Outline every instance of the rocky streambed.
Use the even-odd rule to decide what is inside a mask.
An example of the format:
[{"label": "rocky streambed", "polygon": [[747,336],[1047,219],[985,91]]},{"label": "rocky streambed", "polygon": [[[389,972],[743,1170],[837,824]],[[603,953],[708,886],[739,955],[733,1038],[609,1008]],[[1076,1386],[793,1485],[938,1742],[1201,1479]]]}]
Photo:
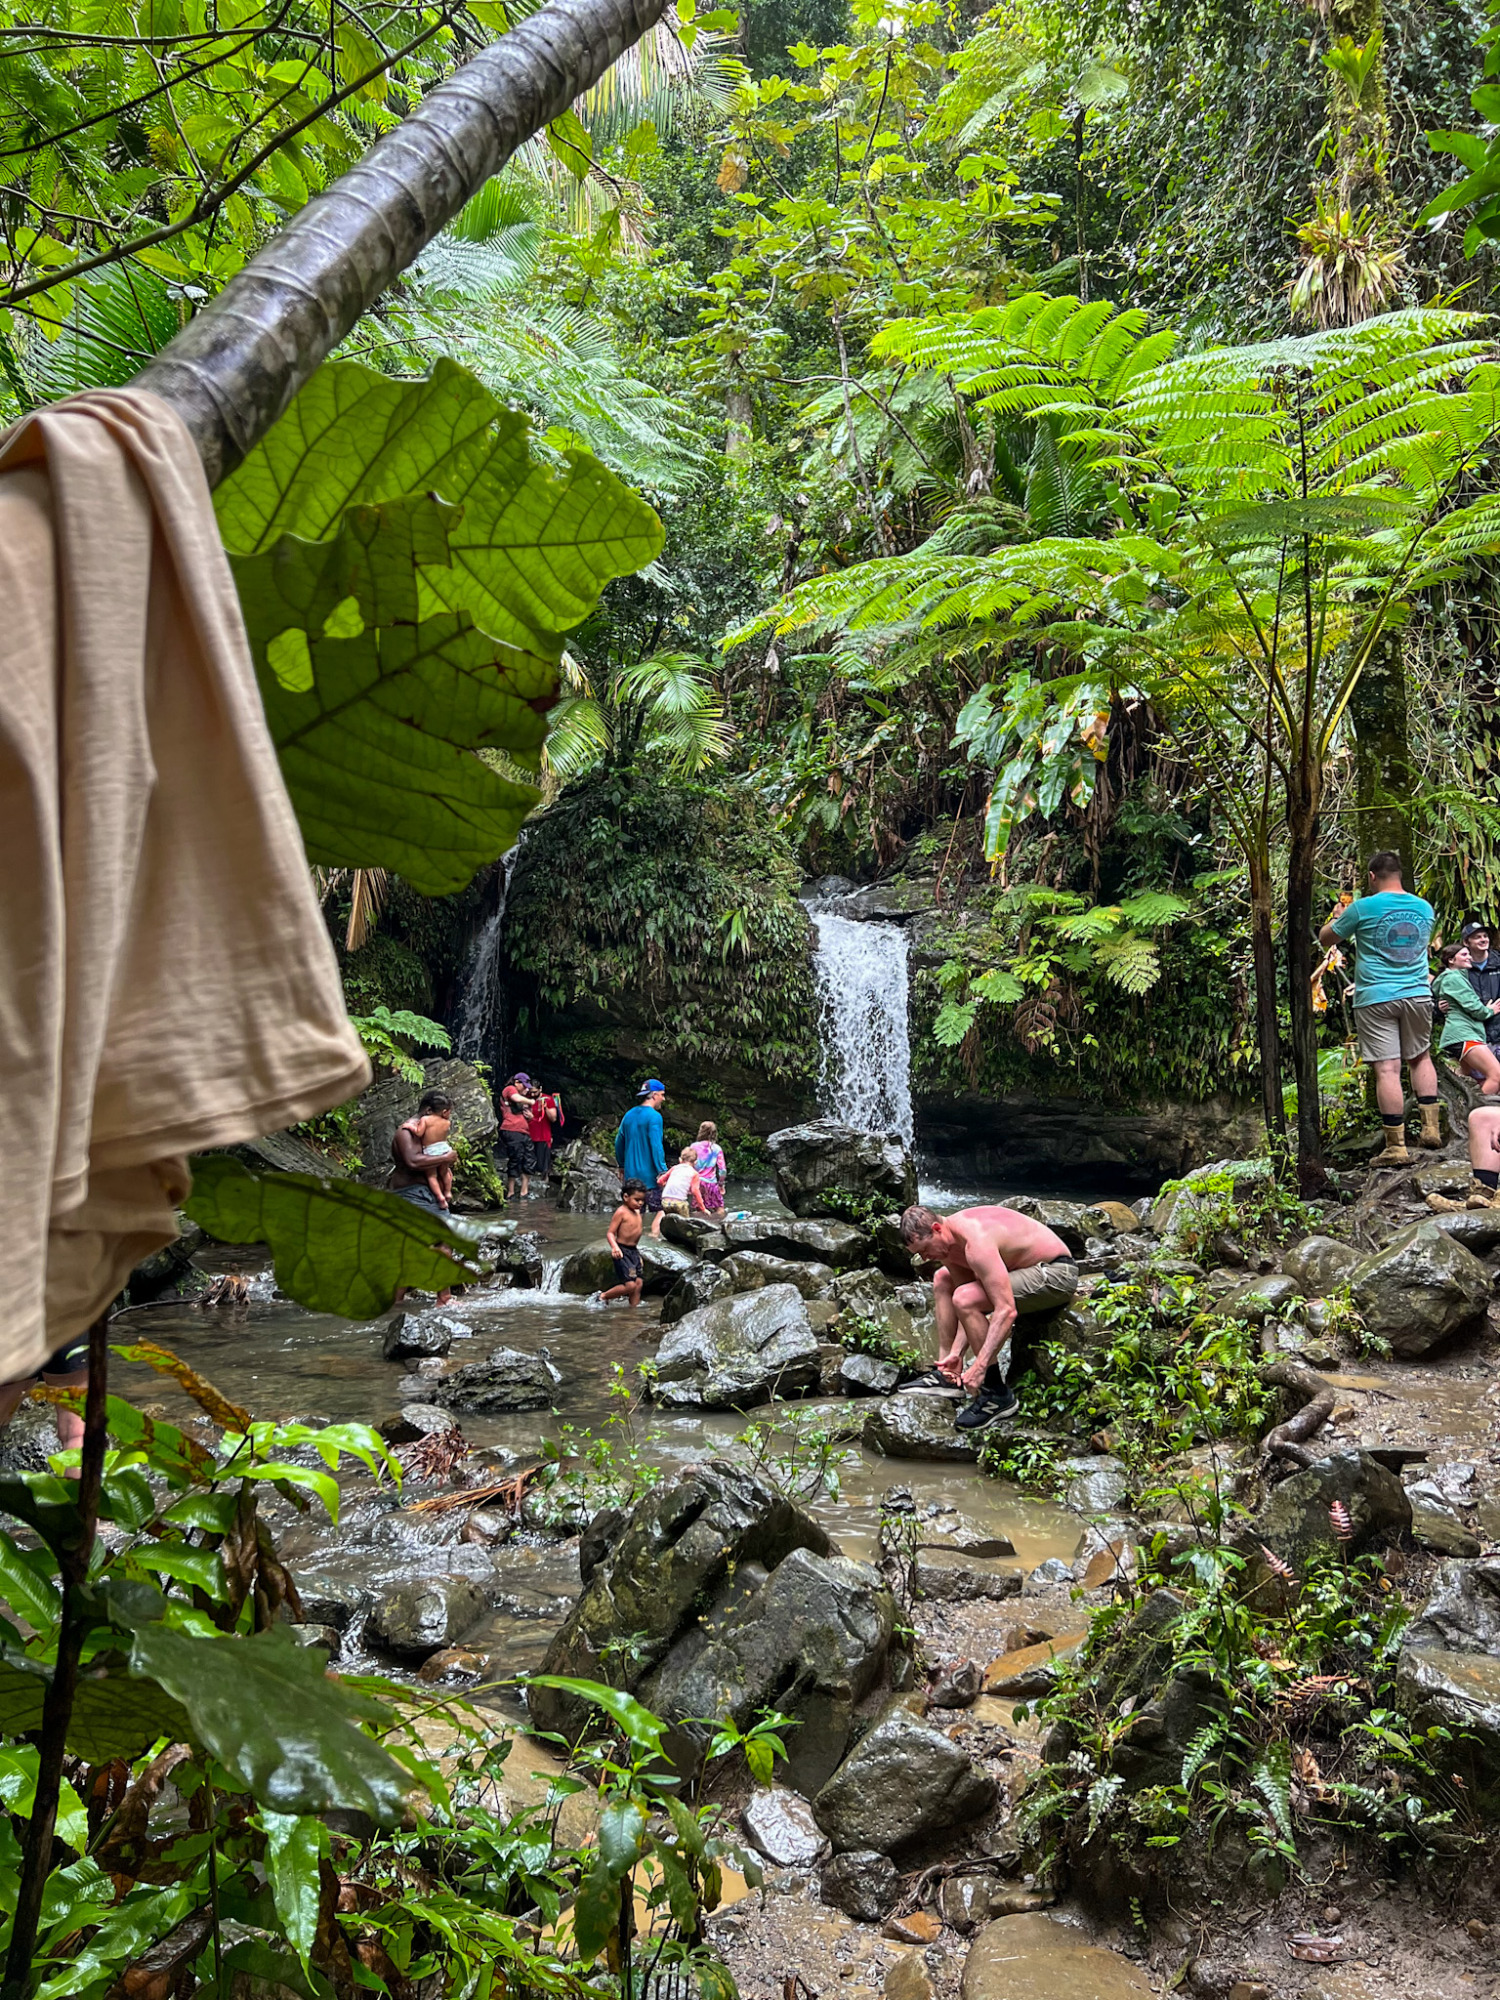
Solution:
[{"label": "rocky streambed", "polygon": [[[243,1317],[165,1302],[130,1318],[259,1414],[375,1422],[411,1467],[402,1494],[351,1478],[337,1529],[287,1510],[276,1524],[315,1642],[342,1668],[370,1665],[464,1691],[521,1724],[513,1676],[541,1667],[627,1685],[668,1720],[686,1766],[702,1752],[703,1717],[790,1715],[789,1758],[770,1791],[728,1782],[723,1801],[769,1864],[769,1896],[736,1900],[713,1925],[745,1992],[884,1993],[892,2000],[1183,1991],[1218,2000],[1354,2000],[1495,1989],[1481,1822],[1500,1771],[1500,1373],[1489,1303],[1500,1254],[1500,1213],[1431,1213],[1424,1197],[1463,1185],[1462,1163],[1444,1158],[1388,1180],[1373,1200],[1363,1176],[1291,1234],[1264,1229],[1258,1163],[1222,1163],[1153,1203],[1029,1202],[1070,1240],[1086,1273],[1084,1296],[1025,1342],[1032,1377],[1059,1378],[1074,1359],[1103,1365],[1118,1296],[1188,1296],[1212,1319],[1244,1330],[1279,1393],[1272,1438],[1186,1442],[1176,1467],[1146,1469],[1116,1435],[1033,1422],[1031,1443],[1048,1456],[1049,1498],[981,1473],[945,1402],[897,1390],[902,1354],[931,1350],[929,1307],[889,1228],[790,1215],[767,1199],[719,1226],[668,1219],[669,1240],[647,1247],[648,1301],[638,1313],[588,1303],[602,1277],[596,1221],[536,1205],[491,1232],[498,1274],[442,1312],[425,1303],[363,1328],[299,1312],[258,1278]],[[1475,1873],[1441,1869],[1442,1841],[1414,1868],[1397,1844],[1317,1835],[1318,1763],[1289,1766],[1301,1862],[1269,1873],[1233,1825],[1174,1850],[1162,1868],[1077,1815],[1046,1866],[1026,1807],[1040,1783],[1083,1758],[1110,1811],[1177,1781],[1219,1698],[1183,1661],[1182,1624],[1198,1607],[1161,1564],[1196,1538],[1237,1554],[1249,1592],[1298,1591],[1320,1562],[1380,1553],[1385,1592],[1412,1612],[1394,1677],[1401,1729],[1445,1732]],[[1086,1707],[1104,1723],[1106,1748],[1036,1714],[1100,1608],[1116,1611],[1087,1654]],[[1211,1531],[1168,1490],[1174,1482],[1233,1502]],[[160,1379],[121,1368],[115,1387],[182,1417]],[[534,1690],[534,1726],[576,1726],[566,1700]],[[1312,1755],[1323,1739],[1287,1725],[1288,1755]],[[644,1361],[647,1401],[629,1392]]]}]

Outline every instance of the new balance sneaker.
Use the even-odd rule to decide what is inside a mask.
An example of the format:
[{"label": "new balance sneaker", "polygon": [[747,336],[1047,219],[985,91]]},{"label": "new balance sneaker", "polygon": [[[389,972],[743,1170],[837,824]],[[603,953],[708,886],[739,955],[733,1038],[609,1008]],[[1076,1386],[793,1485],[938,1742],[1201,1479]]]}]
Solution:
[{"label": "new balance sneaker", "polygon": [[961,1401],[963,1393],[960,1387],[942,1375],[934,1367],[923,1370],[906,1370],[904,1378],[897,1381],[895,1394],[920,1394]]},{"label": "new balance sneaker", "polygon": [[955,1415],[955,1427],[961,1430],[968,1431],[984,1429],[995,1423],[1015,1416],[1019,1408],[1018,1399],[1013,1389],[1006,1383],[996,1387],[985,1386],[975,1398]]}]

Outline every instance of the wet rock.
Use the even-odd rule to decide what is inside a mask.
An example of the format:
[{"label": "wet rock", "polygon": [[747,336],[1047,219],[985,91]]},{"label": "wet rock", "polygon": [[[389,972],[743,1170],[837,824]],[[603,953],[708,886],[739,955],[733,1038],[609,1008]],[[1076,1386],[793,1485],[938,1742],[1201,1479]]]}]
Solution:
[{"label": "wet rock", "polygon": [[882,1987],[884,2000],[933,2000],[934,1990],[932,1977],[920,1953],[914,1951],[902,1955],[886,1972]]},{"label": "wet rock", "polygon": [[665,1239],[699,1257],[715,1259],[728,1253],[730,1246],[722,1224],[707,1215],[693,1214],[683,1216],[667,1212],[663,1217],[662,1234]]},{"label": "wet rock", "polygon": [[1090,1358],[1107,1350],[1115,1336],[1113,1330],[1102,1325],[1087,1308],[1068,1307],[1047,1322],[1035,1344],[1031,1346],[1029,1333],[1023,1336],[1028,1344],[1027,1360],[1044,1382],[1052,1383],[1058,1380],[1070,1358]]},{"label": "wet rock", "polygon": [[798,1396],[817,1388],[819,1373],[817,1345],[802,1298],[791,1285],[774,1285],[757,1292],[725,1298],[689,1313],[666,1333],[657,1352],[652,1397],[668,1407],[730,1409],[750,1408],[775,1396]]},{"label": "wet rock", "polygon": [[623,1534],[630,1519],[629,1509],[611,1506],[600,1509],[592,1518],[580,1536],[578,1558],[581,1581],[586,1587],[600,1565],[605,1562]]},{"label": "wet rock", "polygon": [[[643,1295],[649,1297],[666,1295],[686,1276],[699,1267],[698,1260],[690,1251],[675,1243],[652,1238],[649,1232],[642,1237],[640,1244],[645,1281]],[[614,1282],[612,1269],[610,1283]]]},{"label": "wet rock", "polygon": [[890,1915],[900,1898],[900,1881],[897,1869],[886,1854],[864,1848],[837,1854],[824,1866],[820,1879],[820,1895],[823,1902],[862,1922],[879,1922]]},{"label": "wet rock", "polygon": [[978,1663],[969,1658],[944,1665],[929,1683],[926,1697],[929,1708],[948,1709],[962,1709],[972,1706],[984,1689],[984,1674]]},{"label": "wet rock", "polygon": [[[961,1554],[985,1558],[1014,1556],[1016,1552],[1011,1539],[1000,1530],[979,1525],[956,1509],[941,1503],[929,1503],[922,1513],[917,1530],[918,1547],[951,1550]],[[891,1491],[905,1492],[898,1488]]]},{"label": "wet rock", "polygon": [[1265,1503],[1248,1532],[1251,1545],[1260,1541],[1298,1569],[1313,1555],[1340,1547],[1328,1511],[1336,1500],[1348,1509],[1354,1537],[1347,1545],[1353,1552],[1394,1539],[1411,1527],[1411,1508],[1399,1478],[1365,1451],[1346,1451],[1327,1455],[1282,1482]]},{"label": "wet rock", "polygon": [[1106,1516],[1085,1526],[1075,1551],[1070,1573],[1071,1580],[1090,1590],[1110,1588],[1134,1578],[1138,1569],[1136,1546],[1137,1531],[1131,1522]]},{"label": "wet rock", "polygon": [[305,1648],[321,1651],[331,1659],[339,1652],[340,1632],[334,1626],[309,1622],[286,1627],[295,1643]]},{"label": "wet rock", "polygon": [[579,1584],[577,1552],[565,1545],[535,1545],[514,1543],[492,1551],[493,1575],[483,1585],[490,1604],[511,1617],[560,1623],[572,1608]]},{"label": "wet rock", "polygon": [[1303,1288],[1297,1279],[1288,1272],[1273,1272],[1255,1278],[1235,1290],[1224,1303],[1223,1310],[1231,1317],[1259,1322],[1285,1314],[1304,1298]]},{"label": "wet rock", "polygon": [[534,1231],[520,1231],[512,1224],[515,1233],[507,1241],[491,1250],[481,1248],[484,1261],[493,1263],[497,1273],[508,1277],[512,1287],[519,1289],[538,1289],[542,1284],[545,1266],[540,1236]]},{"label": "wet rock", "polygon": [[431,1384],[431,1401],[445,1408],[469,1414],[488,1415],[550,1408],[563,1376],[545,1355],[499,1347],[483,1361],[467,1364]]},{"label": "wet rock", "polygon": [[1420,1647],[1440,1647],[1451,1651],[1488,1653],[1500,1660],[1500,1557],[1490,1556],[1475,1562],[1448,1561],[1440,1566],[1433,1591],[1423,1611],[1408,1630],[1406,1643]]},{"label": "wet rock", "polygon": [[1357,1266],[1350,1281],[1352,1297],[1369,1333],[1390,1343],[1393,1354],[1402,1358],[1418,1358],[1481,1321],[1490,1299],[1491,1280],[1483,1264],[1453,1236],[1430,1221],[1420,1222],[1400,1232],[1389,1244]]},{"label": "wet rock", "polygon": [[968,1462],[977,1461],[980,1441],[973,1433],[959,1432],[953,1420],[959,1403],[945,1398],[920,1394],[898,1394],[882,1400],[865,1419],[861,1440],[867,1448],[891,1458]]},{"label": "wet rock", "polygon": [[1154,1989],[1144,1969],[1109,1949],[1083,1942],[1077,1930],[1038,1912],[1001,1917],[982,1928],[969,1950],[962,1975],[961,2000],[1150,2000]]},{"label": "wet rock", "polygon": [[445,1681],[461,1682],[476,1679],[484,1670],[483,1655],[463,1646],[444,1647],[429,1656],[418,1669],[417,1677],[419,1681],[429,1684]]},{"label": "wet rock", "polygon": [[588,1139],[581,1137],[566,1144],[553,1154],[553,1168],[561,1183],[557,1199],[559,1210],[572,1213],[609,1215],[620,1203],[621,1176],[613,1159],[605,1159]]},{"label": "wet rock", "polygon": [[828,1266],[812,1261],[794,1262],[759,1251],[735,1251],[718,1267],[729,1281],[733,1292],[743,1293],[759,1290],[771,1285],[792,1285],[805,1300],[820,1294],[828,1279]]},{"label": "wet rock", "polygon": [[916,1331],[911,1317],[894,1298],[882,1300],[870,1300],[866,1305],[848,1304],[840,1309],[838,1325],[850,1327],[853,1321],[871,1338],[879,1340],[890,1353],[908,1355],[916,1353]]},{"label": "wet rock", "polygon": [[293,1574],[304,1616],[309,1625],[332,1628],[341,1635],[363,1608],[369,1594],[368,1585],[336,1571],[313,1568],[305,1569],[294,1563]]},{"label": "wet rock", "polygon": [[1207,1164],[1188,1173],[1158,1196],[1148,1211],[1148,1227],[1169,1248],[1175,1248],[1206,1207],[1222,1200],[1226,1190],[1236,1200],[1246,1199],[1272,1176],[1272,1167],[1267,1160],[1222,1159]]},{"label": "wet rock", "polygon": [[986,1600],[997,1601],[1021,1594],[1022,1573],[1019,1568],[1006,1568],[944,1549],[920,1549],[914,1567],[914,1582],[919,1595],[937,1602],[958,1603]]},{"label": "wet rock", "polygon": [[803,1548],[791,1551],[763,1581],[740,1579],[718,1611],[640,1683],[640,1696],[647,1706],[673,1723],[672,1754],[681,1767],[692,1768],[700,1761],[717,1720],[727,1716],[745,1728],[763,1708],[774,1705],[802,1724],[788,1740],[788,1774],[801,1791],[811,1792],[832,1773],[848,1741],[856,1707],[877,1683],[894,1630],[895,1604],[878,1573],[867,1565]]},{"label": "wet rock", "polygon": [[1114,1514],[1125,1501],[1131,1489],[1130,1477],[1124,1465],[1117,1458],[1078,1458],[1065,1460],[1061,1469],[1068,1476],[1062,1496],[1065,1505],[1080,1514]]},{"label": "wet rock", "polygon": [[1493,1784],[1500,1778],[1500,1658],[1491,1652],[1458,1650],[1418,1645],[1409,1636],[1397,1658],[1396,1702],[1417,1731],[1444,1730],[1450,1738],[1444,1757],[1469,1774],[1469,1786]]},{"label": "wet rock", "polygon": [[766,1142],[780,1200],[799,1217],[830,1214],[830,1199],[886,1200],[897,1210],[913,1204],[918,1196],[914,1159],[898,1136],[862,1132],[833,1120],[821,1119],[772,1133]]},{"label": "wet rock", "polygon": [[439,1649],[453,1645],[478,1623],[486,1608],[486,1597],[469,1577],[430,1577],[398,1584],[380,1596],[369,1613],[365,1634],[375,1645],[402,1658],[423,1659]]},{"label": "wet rock", "polygon": [[10,1423],[0,1430],[0,1471],[47,1473],[49,1457],[60,1449],[54,1413],[52,1407],[23,1400]]},{"label": "wet rock", "polygon": [[[819,1372],[818,1394],[828,1398],[842,1393],[841,1372],[846,1357],[846,1350],[835,1342],[820,1340],[817,1348]],[[816,1333],[825,1329],[820,1329],[810,1310],[810,1320]]]},{"label": "wet rock", "polygon": [[[545,1656],[544,1672],[613,1682],[633,1692],[681,1636],[703,1643],[698,1615],[728,1581],[754,1564],[771,1573],[794,1548],[827,1554],[829,1539],[821,1527],[776,1488],[740,1467],[719,1464],[695,1466],[652,1489],[632,1508],[627,1524],[600,1560]],[[556,1690],[533,1689],[528,1698],[537,1726],[577,1736],[590,1717],[587,1707]]]},{"label": "wet rock", "polygon": [[1482,1545],[1479,1538],[1469,1530],[1434,1480],[1412,1482],[1405,1487],[1412,1513],[1411,1532],[1413,1539],[1419,1546],[1453,1558],[1471,1558],[1479,1556]]},{"label": "wet rock", "polygon": [[794,1261],[814,1261],[838,1270],[859,1265],[868,1252],[869,1239],[864,1231],[844,1221],[812,1217],[803,1219],[749,1217],[724,1224],[724,1233],[730,1250],[749,1250]]},{"label": "wet rock", "polygon": [[941,1885],[938,1901],[944,1924],[963,1935],[969,1935],[990,1918],[992,1894],[997,1885],[992,1875],[976,1874],[948,1876]]},{"label": "wet rock", "polygon": [[911,1281],[917,1268],[916,1261],[900,1237],[899,1214],[894,1213],[876,1219],[871,1229],[870,1238],[874,1262],[883,1270],[899,1281]]},{"label": "wet rock", "polygon": [[870,1266],[841,1273],[827,1282],[823,1295],[841,1306],[847,1305],[860,1312],[866,1312],[879,1305],[896,1299],[896,1287],[892,1279],[877,1267]]},{"label": "wet rock", "polygon": [[415,1442],[425,1436],[436,1435],[456,1427],[452,1413],[434,1404],[421,1402],[408,1402],[398,1412],[382,1420],[377,1427],[388,1445],[398,1446]]},{"label": "wet rock", "polygon": [[897,1364],[863,1353],[845,1354],[839,1373],[839,1386],[846,1395],[854,1397],[891,1394],[900,1378],[901,1370]]},{"label": "wet rock", "polygon": [[733,1282],[719,1264],[705,1262],[684,1273],[663,1298],[658,1322],[663,1327],[676,1324],[689,1314],[721,1298],[729,1296],[735,1289]]},{"label": "wet rock", "polygon": [[1049,1197],[1022,1196],[1013,1197],[1008,1204],[1017,1212],[1041,1223],[1059,1237],[1075,1257],[1084,1255],[1089,1238],[1099,1232],[1083,1221],[1090,1205]]},{"label": "wet rock", "polygon": [[1023,1585],[1023,1595],[1041,1595],[1059,1587],[1073,1583],[1073,1573],[1069,1563],[1058,1557],[1051,1557],[1035,1567],[1026,1575]]},{"label": "wet rock", "polygon": [[564,1263],[559,1282],[561,1291],[576,1296],[586,1296],[615,1284],[613,1257],[603,1237],[572,1253]]},{"label": "wet rock", "polygon": [[812,1801],[815,1818],[838,1851],[871,1850],[892,1855],[924,1837],[980,1818],[993,1807],[997,1795],[993,1779],[974,1767],[966,1751],[938,1728],[918,1717],[899,1701],[886,1709]]},{"label": "wet rock", "polygon": [[1138,1219],[1133,1208],[1117,1200],[1106,1200],[1087,1206],[1082,1213],[1079,1223],[1096,1236],[1108,1238],[1122,1234],[1134,1234],[1138,1228]]},{"label": "wet rock", "polygon": [[388,1362],[428,1356],[442,1357],[448,1353],[454,1340],[472,1337],[473,1327],[449,1314],[438,1312],[426,1313],[403,1311],[397,1313],[386,1325],[382,1341],[382,1356]]},{"label": "wet rock", "polygon": [[882,1926],[882,1935],[898,1942],[926,1946],[936,1943],[941,1934],[941,1923],[935,1915],[925,1910],[918,1910],[902,1916],[889,1918]]},{"label": "wet rock", "polygon": [[[1173,1632],[1186,1607],[1182,1592],[1163,1588],[1152,1592],[1135,1614],[1111,1632],[1090,1674],[1090,1694],[1106,1713],[1117,1714],[1128,1700],[1132,1726],[1118,1740],[1110,1758],[1111,1773],[1120,1777],[1129,1790],[1179,1782],[1184,1753],[1195,1734],[1221,1714],[1222,1698],[1213,1676],[1204,1669],[1174,1666]],[[1056,1722],[1043,1740],[1042,1753],[1046,1763],[1065,1762],[1078,1746],[1072,1723]]]},{"label": "wet rock", "polygon": [[749,1842],[768,1860],[778,1867],[806,1866],[825,1855],[829,1844],[814,1820],[809,1803],[798,1794],[780,1785],[756,1790],[741,1811],[741,1826]]},{"label": "wet rock", "polygon": [[1296,1279],[1308,1297],[1321,1298],[1342,1288],[1349,1280],[1360,1259],[1360,1253],[1349,1245],[1324,1235],[1312,1235],[1295,1244],[1282,1258],[1284,1270]]}]

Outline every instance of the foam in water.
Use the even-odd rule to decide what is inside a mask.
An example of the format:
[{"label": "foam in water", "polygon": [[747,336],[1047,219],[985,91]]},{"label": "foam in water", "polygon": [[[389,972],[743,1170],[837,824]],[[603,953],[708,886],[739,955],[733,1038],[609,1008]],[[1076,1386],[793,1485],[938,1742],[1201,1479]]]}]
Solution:
[{"label": "foam in water", "polygon": [[837,904],[821,903],[808,908],[816,935],[815,968],[818,992],[821,1057],[820,1094],[825,1113],[860,1130],[883,1132],[894,1129],[909,1146],[914,1138],[908,1014],[908,942],[903,926],[872,921],[860,921],[837,915]]}]

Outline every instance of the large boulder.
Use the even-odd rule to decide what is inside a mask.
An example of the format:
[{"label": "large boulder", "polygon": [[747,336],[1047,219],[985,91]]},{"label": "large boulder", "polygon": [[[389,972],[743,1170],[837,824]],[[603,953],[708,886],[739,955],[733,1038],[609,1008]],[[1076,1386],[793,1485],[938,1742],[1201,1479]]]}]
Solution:
[{"label": "large boulder", "polygon": [[403,1659],[423,1659],[439,1649],[454,1644],[477,1623],[487,1607],[487,1600],[476,1584],[464,1576],[437,1577],[401,1582],[379,1597],[369,1613],[364,1633],[376,1646]]},{"label": "large boulder", "polygon": [[1221,1159],[1196,1168],[1163,1190],[1151,1208],[1146,1226],[1163,1241],[1167,1248],[1176,1250],[1204,1209],[1225,1199],[1244,1200],[1274,1176],[1272,1164],[1266,1159]]},{"label": "large boulder", "polygon": [[717,1259],[727,1254],[729,1246],[723,1225],[705,1214],[691,1213],[687,1215],[663,1213],[662,1234],[666,1240],[702,1258]]},{"label": "large boulder", "polygon": [[749,1250],[794,1261],[814,1261],[842,1270],[860,1264],[868,1252],[869,1238],[866,1233],[848,1222],[814,1217],[805,1219],[748,1217],[725,1222],[723,1233],[728,1246],[734,1251]]},{"label": "large boulder", "polygon": [[898,1869],[887,1855],[871,1850],[853,1850],[833,1856],[821,1872],[820,1896],[823,1903],[839,1909],[858,1921],[869,1923],[881,1922],[891,1914],[900,1900],[901,1884]]},{"label": "large boulder", "polygon": [[975,1768],[967,1752],[940,1729],[921,1719],[898,1697],[874,1724],[812,1800],[815,1819],[838,1851],[869,1850],[894,1855],[933,1834],[980,1819],[994,1807],[997,1794],[993,1779]]},{"label": "large boulder", "polygon": [[958,1404],[945,1398],[923,1394],[895,1394],[879,1402],[865,1418],[861,1439],[866,1448],[891,1458],[975,1462],[978,1456],[981,1435],[957,1430],[954,1420]]},{"label": "large boulder", "polygon": [[1451,1561],[1441,1564],[1431,1598],[1405,1636],[1397,1667],[1397,1701],[1419,1730],[1442,1728],[1450,1735],[1452,1760],[1482,1784],[1493,1784],[1500,1775],[1500,1556],[1473,1562]]},{"label": "large boulder", "polygon": [[1492,1556],[1476,1561],[1447,1561],[1440,1565],[1431,1597],[1406,1634],[1406,1643],[1421,1647],[1440,1647],[1451,1651],[1484,1652],[1500,1660],[1500,1556]]},{"label": "large boulder", "polygon": [[698,1260],[692,1252],[675,1243],[652,1237],[649,1233],[644,1234],[639,1245],[645,1277],[644,1296],[664,1296],[688,1273],[696,1268]]},{"label": "large boulder", "polygon": [[717,1263],[703,1262],[684,1273],[664,1296],[660,1310],[659,1323],[663,1328],[675,1324],[697,1310],[733,1293],[735,1289],[733,1281]]},{"label": "large boulder", "polygon": [[740,1250],[727,1257],[719,1267],[730,1281],[730,1287],[736,1294],[759,1290],[771,1285],[791,1285],[805,1300],[817,1297],[828,1283],[828,1266],[812,1261],[796,1262],[761,1252]]},{"label": "large boulder", "polygon": [[1349,1245],[1324,1235],[1313,1235],[1297,1243],[1282,1258],[1284,1270],[1294,1278],[1309,1297],[1322,1298],[1346,1285],[1360,1261],[1360,1253]]},{"label": "large boulder", "polygon": [[453,1136],[481,1148],[494,1139],[499,1126],[490,1092],[472,1064],[446,1056],[423,1062],[420,1082],[392,1075],[375,1084],[356,1101],[354,1117],[363,1164],[359,1178],[372,1186],[383,1183],[392,1164],[391,1143],[397,1127],[415,1114],[420,1097],[428,1090],[444,1090],[453,1101]]},{"label": "large boulder", "polygon": [[[560,1288],[567,1293],[582,1297],[613,1286],[616,1281],[613,1260],[606,1238],[599,1238],[571,1254],[565,1262],[560,1277]],[[651,1238],[648,1232],[640,1240],[645,1296],[665,1296],[683,1276],[695,1269],[696,1259],[680,1246]]]},{"label": "large boulder", "polygon": [[1482,1321],[1492,1289],[1490,1275],[1474,1253],[1432,1221],[1421,1221],[1401,1231],[1387,1246],[1357,1265],[1350,1279],[1351,1296],[1369,1334],[1389,1342],[1392,1352],[1400,1358],[1418,1358]]},{"label": "large boulder", "polygon": [[682,1768],[697,1768],[717,1723],[727,1717],[745,1728],[762,1708],[777,1707],[803,1725],[788,1740],[788,1775],[799,1790],[810,1794],[832,1774],[847,1746],[856,1705],[873,1689],[884,1664],[894,1628],[895,1602],[875,1569],[836,1554],[820,1555],[806,1548],[791,1551],[771,1573],[758,1580],[753,1569],[740,1573],[724,1614],[688,1635],[639,1686],[645,1705],[674,1724],[671,1751]]},{"label": "large boulder", "polygon": [[724,1298],[689,1313],[667,1332],[657,1350],[651,1395],[663,1405],[682,1408],[737,1409],[752,1407],[778,1396],[801,1396],[817,1389],[820,1371],[818,1343],[802,1296],[791,1285],[775,1285],[756,1292]]},{"label": "large boulder", "polygon": [[447,1355],[454,1340],[473,1336],[473,1327],[455,1316],[440,1312],[399,1311],[387,1324],[382,1337],[382,1355],[387,1362],[423,1357],[443,1357]]},{"label": "large boulder", "polygon": [[466,1414],[489,1415],[550,1408],[563,1376],[545,1355],[499,1347],[484,1360],[467,1364],[432,1382],[428,1396],[430,1403]]},{"label": "large boulder", "polygon": [[482,1259],[493,1264],[497,1273],[506,1273],[513,1288],[539,1289],[543,1281],[545,1261],[539,1236],[535,1231],[521,1231],[512,1223],[510,1234],[502,1239],[496,1231],[488,1232],[479,1247]]},{"label": "large boulder", "polygon": [[766,1142],[780,1200],[799,1217],[838,1214],[841,1201],[881,1200],[901,1209],[913,1204],[917,1196],[917,1178],[912,1154],[897,1135],[866,1133],[832,1119],[820,1119],[772,1133]]},{"label": "large boulder", "polygon": [[[589,1581],[548,1648],[543,1664],[544,1673],[610,1682],[633,1692],[682,1637],[700,1645],[705,1632],[698,1620],[753,1564],[770,1573],[797,1548],[826,1556],[830,1546],[825,1531],[776,1487],[739,1467],[721,1463],[694,1467],[652,1489],[635,1505],[627,1522],[596,1555]],[[536,1725],[576,1737],[591,1717],[588,1705],[559,1690],[534,1687],[527,1695]]]},{"label": "large boulder", "polygon": [[1090,1212],[1088,1205],[1056,1198],[1021,1195],[1011,1198],[1008,1204],[1017,1212],[1039,1222],[1061,1238],[1074,1256],[1083,1256],[1088,1240],[1100,1232],[1083,1220]]},{"label": "large boulder", "polygon": [[579,1214],[609,1214],[620,1204],[621,1174],[612,1157],[606,1158],[588,1137],[578,1137],[554,1152],[553,1168],[561,1183],[557,1199],[558,1209]]},{"label": "large boulder", "polygon": [[1480,1258],[1500,1250],[1500,1210],[1489,1209],[1444,1215],[1435,1219],[1432,1225],[1442,1233],[1451,1237]]},{"label": "large boulder", "polygon": [[1250,1549],[1259,1542],[1298,1568],[1315,1554],[1332,1552],[1341,1545],[1329,1510],[1336,1501],[1347,1509],[1353,1536],[1344,1544],[1354,1551],[1393,1540],[1411,1527],[1411,1507],[1399,1477],[1366,1452],[1344,1451],[1324,1456],[1282,1482],[1269,1497],[1247,1533]]}]

